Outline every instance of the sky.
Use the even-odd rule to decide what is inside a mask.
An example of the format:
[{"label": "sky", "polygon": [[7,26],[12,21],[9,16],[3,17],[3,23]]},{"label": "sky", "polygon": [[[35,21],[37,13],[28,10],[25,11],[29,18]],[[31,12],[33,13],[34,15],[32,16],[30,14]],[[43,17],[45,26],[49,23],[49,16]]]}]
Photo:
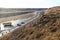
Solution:
[{"label": "sky", "polygon": [[7,8],[49,8],[55,6],[60,6],[60,0],[56,1],[58,0],[0,0],[0,7]]}]

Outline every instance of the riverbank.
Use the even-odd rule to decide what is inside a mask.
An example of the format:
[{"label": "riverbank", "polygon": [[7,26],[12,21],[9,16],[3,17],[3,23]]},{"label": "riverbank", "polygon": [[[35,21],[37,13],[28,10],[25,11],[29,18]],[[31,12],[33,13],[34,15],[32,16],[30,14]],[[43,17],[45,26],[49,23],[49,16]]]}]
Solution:
[{"label": "riverbank", "polygon": [[21,19],[32,17],[34,14],[32,13],[27,13],[29,14],[25,14],[14,16],[10,17],[0,18],[0,23],[7,21],[16,20],[20,18]]}]

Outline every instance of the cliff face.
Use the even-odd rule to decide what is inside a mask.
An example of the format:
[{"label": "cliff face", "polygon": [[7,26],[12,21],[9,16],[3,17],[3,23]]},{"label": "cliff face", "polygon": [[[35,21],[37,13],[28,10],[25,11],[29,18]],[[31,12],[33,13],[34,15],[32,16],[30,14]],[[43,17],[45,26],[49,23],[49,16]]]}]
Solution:
[{"label": "cliff face", "polygon": [[[35,25],[31,27],[25,27],[21,32],[18,32],[19,30],[15,32],[17,33],[17,35],[15,33],[13,33],[8,36],[5,36],[6,38],[4,40],[60,40],[60,13],[59,12],[60,11],[60,7],[59,8],[58,7],[56,8],[56,7],[51,8],[43,12],[42,12],[43,14],[42,14],[42,17],[40,18],[40,20],[37,25]],[[16,36],[13,36],[15,34]],[[3,38],[1,40],[3,40]],[[13,35],[11,36],[11,35]],[[57,8],[58,8],[58,9]],[[58,9],[59,9],[59,10]],[[53,12],[53,13],[52,13]]]}]

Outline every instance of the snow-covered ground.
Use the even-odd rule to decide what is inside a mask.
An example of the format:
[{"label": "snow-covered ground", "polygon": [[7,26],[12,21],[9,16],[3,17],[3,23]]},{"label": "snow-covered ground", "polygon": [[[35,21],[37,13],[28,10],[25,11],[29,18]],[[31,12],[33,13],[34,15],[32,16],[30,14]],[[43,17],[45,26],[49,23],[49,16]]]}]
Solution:
[{"label": "snow-covered ground", "polygon": [[[20,26],[23,21],[24,23],[28,21],[27,20],[31,19],[29,18],[25,18],[27,19],[21,19],[9,21],[1,23],[0,28],[0,30],[6,30],[11,29],[18,26],[17,24],[20,24]],[[4,27],[4,24],[2,23],[9,23],[10,21],[12,26]]]}]

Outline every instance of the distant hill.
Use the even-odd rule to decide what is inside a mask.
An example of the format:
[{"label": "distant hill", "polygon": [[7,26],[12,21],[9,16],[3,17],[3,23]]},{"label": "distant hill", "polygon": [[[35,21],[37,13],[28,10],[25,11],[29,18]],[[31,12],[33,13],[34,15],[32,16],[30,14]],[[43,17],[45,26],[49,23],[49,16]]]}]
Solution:
[{"label": "distant hill", "polygon": [[42,10],[46,10],[48,8],[0,8],[0,13],[7,12],[14,12],[25,11],[34,11],[34,10],[38,11]]}]

